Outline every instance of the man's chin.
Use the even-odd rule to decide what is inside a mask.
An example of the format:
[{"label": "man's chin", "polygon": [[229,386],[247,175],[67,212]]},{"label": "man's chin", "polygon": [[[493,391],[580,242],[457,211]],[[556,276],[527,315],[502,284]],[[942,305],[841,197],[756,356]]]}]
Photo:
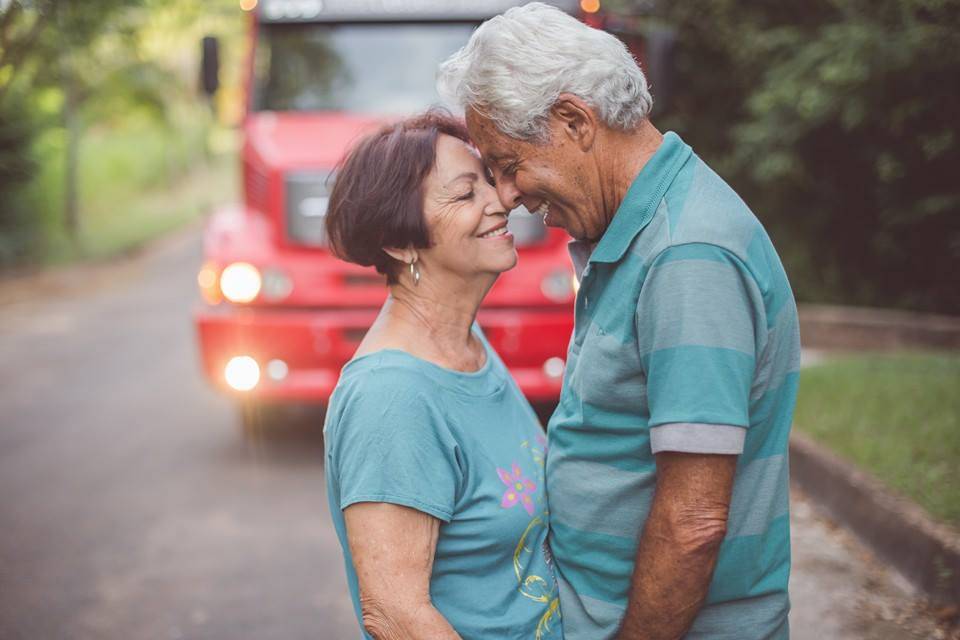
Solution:
[{"label": "man's chin", "polygon": [[558,217],[548,216],[544,224],[548,227],[558,228],[562,229],[576,241],[590,243],[596,243],[597,239],[591,237],[583,227],[579,225],[575,228],[570,225],[568,220],[564,218],[558,220]]},{"label": "man's chin", "polygon": [[568,224],[566,220],[559,220],[555,218],[550,218],[544,221],[545,226],[553,228],[558,228],[563,230],[573,238],[579,240],[579,236],[583,234],[581,229],[574,229]]},{"label": "man's chin", "polygon": [[589,230],[585,229],[581,226],[575,228],[565,225],[557,224],[556,226],[561,228],[576,241],[595,245],[599,241],[603,234],[602,230],[599,234],[592,234]]}]

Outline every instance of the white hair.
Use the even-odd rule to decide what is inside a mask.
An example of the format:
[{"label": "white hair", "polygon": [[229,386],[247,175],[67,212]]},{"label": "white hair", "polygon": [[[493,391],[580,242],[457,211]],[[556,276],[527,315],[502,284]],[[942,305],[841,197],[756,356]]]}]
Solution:
[{"label": "white hair", "polygon": [[574,94],[588,103],[607,126],[622,130],[634,129],[649,113],[653,104],[645,76],[624,44],[613,35],[590,27],[557,8],[537,1],[524,6],[512,8],[482,24],[473,34],[467,44],[441,65],[438,72],[437,87],[442,96],[461,107],[469,107],[493,121],[502,132],[516,139],[544,141],[549,137],[547,123],[549,112],[562,93]]}]

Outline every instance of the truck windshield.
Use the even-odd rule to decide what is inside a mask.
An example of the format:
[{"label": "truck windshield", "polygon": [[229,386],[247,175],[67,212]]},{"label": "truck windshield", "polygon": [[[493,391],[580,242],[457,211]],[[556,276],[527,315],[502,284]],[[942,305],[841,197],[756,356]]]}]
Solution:
[{"label": "truck windshield", "polygon": [[252,107],[256,111],[286,111],[331,110],[373,114],[400,115],[420,110],[440,100],[435,89],[435,74],[438,64],[466,43],[476,25],[472,23],[376,23],[322,24],[262,24],[256,50]]}]

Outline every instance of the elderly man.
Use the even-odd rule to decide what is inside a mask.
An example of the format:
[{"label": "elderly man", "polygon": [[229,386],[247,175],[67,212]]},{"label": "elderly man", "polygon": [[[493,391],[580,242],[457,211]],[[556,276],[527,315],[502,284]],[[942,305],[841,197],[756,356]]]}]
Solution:
[{"label": "elderly man", "polygon": [[587,26],[556,9],[537,3],[508,11],[480,26],[467,45],[440,68],[438,88],[464,107],[469,131],[492,172],[500,198],[509,208],[522,205],[572,234],[571,252],[581,283],[576,302],[575,324],[559,406],[550,421],[547,473],[552,532],[549,539],[558,577],[566,640],[609,638],[726,638],[742,640],[788,638],[788,580],[790,567],[787,445],[798,380],[799,338],[796,308],[784,269],[766,232],[739,196],[674,133],[661,134],[647,118],[652,102],[644,75],[624,46],[615,37]]}]

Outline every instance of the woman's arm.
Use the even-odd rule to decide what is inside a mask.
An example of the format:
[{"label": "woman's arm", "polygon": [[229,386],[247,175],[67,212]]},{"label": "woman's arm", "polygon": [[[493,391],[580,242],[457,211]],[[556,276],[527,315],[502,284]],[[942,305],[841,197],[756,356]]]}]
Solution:
[{"label": "woman's arm", "polygon": [[430,599],[429,586],[440,523],[438,519],[414,509],[387,503],[363,503],[349,505],[344,511],[348,542],[358,580],[363,626],[375,640],[450,640],[461,638],[449,623],[434,607]]}]

